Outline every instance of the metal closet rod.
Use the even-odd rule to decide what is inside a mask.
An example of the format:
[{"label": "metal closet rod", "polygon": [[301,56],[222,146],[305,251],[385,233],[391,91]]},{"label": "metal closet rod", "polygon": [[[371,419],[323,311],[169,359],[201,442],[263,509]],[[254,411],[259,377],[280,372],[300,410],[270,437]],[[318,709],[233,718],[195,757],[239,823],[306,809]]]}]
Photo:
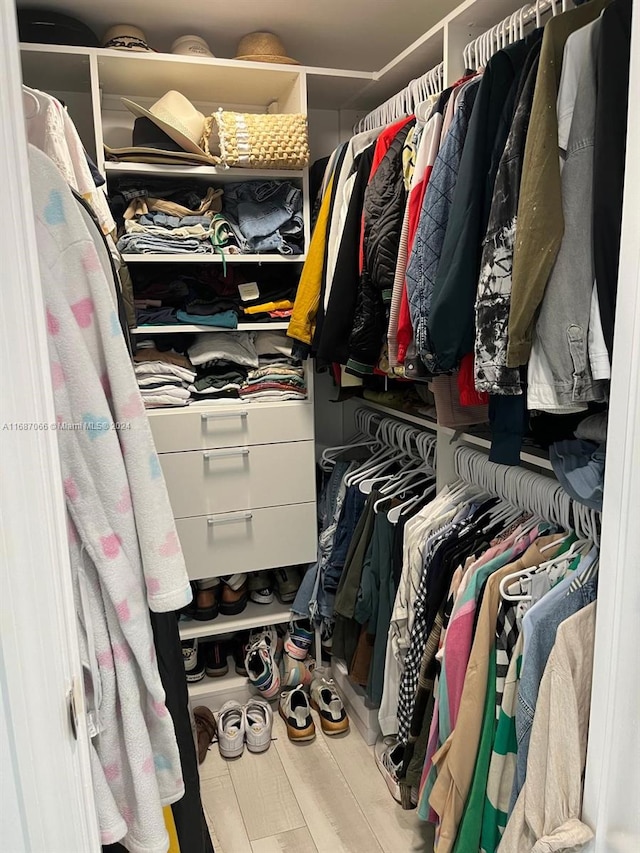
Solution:
[{"label": "metal closet rod", "polygon": [[427,100],[429,96],[439,94],[444,86],[444,63],[442,62],[423,75],[413,80],[403,89],[388,99],[369,113],[354,126],[354,133],[376,129],[390,124],[414,112],[418,104]]},{"label": "metal closet rod", "polygon": [[392,417],[381,416],[374,411],[361,408],[356,411],[354,418],[356,427],[360,433],[374,437],[378,443],[401,451],[407,456],[426,461],[434,454],[436,437],[435,433],[430,432]]},{"label": "metal closet rod", "polygon": [[535,4],[527,4],[488,30],[465,47],[463,53],[465,69],[479,68],[485,65],[493,54],[507,45],[523,38],[525,26],[535,20],[537,28],[541,26],[541,16],[550,10],[554,16],[567,10],[569,0],[536,0]]},{"label": "metal closet rod", "polygon": [[455,450],[455,468],[457,476],[466,483],[475,485],[514,506],[568,529],[572,529],[581,537],[599,543],[601,514],[573,500],[555,479],[522,468],[499,465],[490,461],[485,454],[464,446]]}]

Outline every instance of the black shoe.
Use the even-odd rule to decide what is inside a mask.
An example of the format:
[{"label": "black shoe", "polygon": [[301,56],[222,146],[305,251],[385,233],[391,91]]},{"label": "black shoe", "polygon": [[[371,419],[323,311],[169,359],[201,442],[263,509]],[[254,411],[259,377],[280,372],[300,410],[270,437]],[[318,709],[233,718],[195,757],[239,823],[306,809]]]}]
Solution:
[{"label": "black shoe", "polygon": [[205,650],[204,654],[206,674],[211,677],[221,677],[227,674],[229,670],[227,658],[227,651],[224,643],[218,641],[209,643],[205,646]]},{"label": "black shoe", "polygon": [[205,675],[205,671],[204,658],[201,650],[198,645],[198,639],[182,641],[182,650],[186,679],[188,683],[194,683],[203,679]]},{"label": "black shoe", "polygon": [[235,670],[238,675],[245,677],[248,675],[245,664],[245,658],[249,648],[249,632],[241,632],[234,637],[233,642],[233,654],[235,665]]}]

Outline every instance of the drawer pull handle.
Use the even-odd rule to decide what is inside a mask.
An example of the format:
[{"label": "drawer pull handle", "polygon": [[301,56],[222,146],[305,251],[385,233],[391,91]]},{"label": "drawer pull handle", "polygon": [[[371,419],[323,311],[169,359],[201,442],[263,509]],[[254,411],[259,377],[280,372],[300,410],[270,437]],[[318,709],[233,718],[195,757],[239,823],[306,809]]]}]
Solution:
[{"label": "drawer pull handle", "polygon": [[219,515],[207,518],[207,522],[209,526],[226,523],[233,523],[237,522],[250,521],[253,516],[253,512],[241,512],[239,513],[234,513],[223,515]]},{"label": "drawer pull handle", "polygon": [[243,419],[247,418],[249,413],[245,409],[240,411],[232,411],[209,413],[201,413],[201,420],[204,424],[211,420],[218,420],[229,419],[238,417]]},{"label": "drawer pull handle", "polygon": [[239,448],[234,448],[218,450],[212,450],[203,452],[203,457],[205,461],[212,459],[239,456],[248,456],[250,451],[248,447],[243,447]]}]

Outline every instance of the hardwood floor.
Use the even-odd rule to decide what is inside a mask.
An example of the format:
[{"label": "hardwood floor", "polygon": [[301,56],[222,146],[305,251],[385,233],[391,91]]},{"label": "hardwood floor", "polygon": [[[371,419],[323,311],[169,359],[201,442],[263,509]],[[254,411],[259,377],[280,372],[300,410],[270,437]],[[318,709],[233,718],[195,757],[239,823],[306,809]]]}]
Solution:
[{"label": "hardwood floor", "polygon": [[415,811],[404,811],[392,798],[375,764],[372,748],[368,747],[354,726],[346,736],[327,738],[319,730],[314,742],[296,745],[288,740],[283,720],[276,714],[273,731],[274,741],[266,754],[254,755],[245,750],[241,758],[228,762],[221,758],[216,743],[212,746],[201,768],[202,798],[216,853],[411,853],[433,849],[432,828],[419,821]]}]

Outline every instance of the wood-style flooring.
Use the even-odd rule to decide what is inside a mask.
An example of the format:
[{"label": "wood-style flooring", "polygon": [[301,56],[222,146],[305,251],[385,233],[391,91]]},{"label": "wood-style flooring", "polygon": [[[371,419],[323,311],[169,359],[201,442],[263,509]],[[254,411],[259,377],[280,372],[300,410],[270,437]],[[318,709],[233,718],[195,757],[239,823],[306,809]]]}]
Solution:
[{"label": "wood-style flooring", "polygon": [[326,738],[319,729],[315,741],[303,745],[289,742],[283,720],[276,713],[273,731],[274,740],[266,753],[255,755],[246,750],[238,760],[226,761],[220,757],[217,744],[213,744],[201,769],[202,798],[216,853],[409,853],[434,849],[431,827],[419,821],[415,811],[404,811],[392,798],[376,766],[372,748],[368,747],[354,725],[346,736]]}]

